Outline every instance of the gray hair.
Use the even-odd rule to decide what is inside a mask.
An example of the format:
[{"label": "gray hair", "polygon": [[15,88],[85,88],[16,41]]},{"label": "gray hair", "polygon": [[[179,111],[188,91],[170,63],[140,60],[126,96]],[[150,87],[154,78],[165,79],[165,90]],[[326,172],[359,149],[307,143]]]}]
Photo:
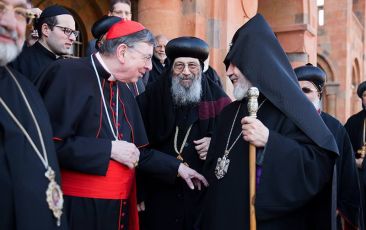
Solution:
[{"label": "gray hair", "polygon": [[109,40],[105,40],[102,44],[99,50],[100,53],[108,56],[109,55],[113,55],[116,51],[117,47],[121,44],[124,44],[129,47],[134,47],[135,44],[139,42],[144,42],[153,45],[155,44],[155,40],[153,35],[149,30],[145,29],[138,32],[134,33],[133,34]]}]

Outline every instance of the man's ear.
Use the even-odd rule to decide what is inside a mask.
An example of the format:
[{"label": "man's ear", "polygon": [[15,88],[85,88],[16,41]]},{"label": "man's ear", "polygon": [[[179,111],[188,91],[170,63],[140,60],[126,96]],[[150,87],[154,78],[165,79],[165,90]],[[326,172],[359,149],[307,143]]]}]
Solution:
[{"label": "man's ear", "polygon": [[43,37],[44,36],[48,37],[51,30],[50,30],[49,26],[45,23],[43,23],[41,29]]},{"label": "man's ear", "polygon": [[118,60],[122,63],[126,62],[125,61],[125,55],[127,51],[128,48],[126,44],[121,44],[117,47],[116,51],[116,55]]}]

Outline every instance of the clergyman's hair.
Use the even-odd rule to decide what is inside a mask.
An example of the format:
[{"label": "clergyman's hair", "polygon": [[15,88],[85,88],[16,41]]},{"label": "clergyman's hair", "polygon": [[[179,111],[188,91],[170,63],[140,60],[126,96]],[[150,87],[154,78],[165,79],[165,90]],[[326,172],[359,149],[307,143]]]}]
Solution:
[{"label": "clergyman's hair", "polygon": [[114,6],[118,3],[124,3],[130,6],[131,8],[131,1],[129,0],[111,0],[109,6],[109,11],[112,12],[114,11]]},{"label": "clergyman's hair", "polygon": [[147,29],[145,29],[140,31],[133,34],[121,37],[108,40],[105,40],[102,44],[99,50],[100,53],[106,55],[106,56],[110,56],[115,54],[117,48],[120,44],[124,44],[128,47],[133,48],[136,43],[140,42],[144,42],[153,45],[155,44],[155,40],[153,34]]},{"label": "clergyman's hair", "polygon": [[54,26],[58,24],[57,18],[56,17],[58,16],[54,16],[50,17],[47,17],[39,18],[34,21],[34,28],[37,30],[39,38],[41,38],[43,36],[42,31],[42,26],[43,24],[47,24],[51,31],[53,30]]}]

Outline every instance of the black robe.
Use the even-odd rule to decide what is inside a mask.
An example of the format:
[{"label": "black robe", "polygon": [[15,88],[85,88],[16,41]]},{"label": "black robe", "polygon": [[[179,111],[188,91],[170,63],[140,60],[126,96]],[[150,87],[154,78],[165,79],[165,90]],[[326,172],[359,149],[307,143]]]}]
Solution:
[{"label": "black robe", "polygon": [[[62,215],[62,220],[61,227],[56,227],[56,221],[46,201],[46,190],[48,186],[49,180],[44,176],[45,168],[41,161],[21,131],[2,106],[0,104],[0,208],[0,228],[3,230],[9,230],[18,229],[27,230],[54,229],[56,230],[67,229],[65,214]],[[38,122],[43,136],[47,153],[49,164],[56,173],[56,180],[60,185],[60,173],[55,150],[52,140],[52,134],[51,127],[47,113],[41,98],[32,84],[23,76],[14,70],[12,70],[20,84],[28,100]],[[14,81],[4,67],[0,67],[0,96],[10,108],[15,115],[28,132],[38,148],[41,149],[41,146],[36,128],[29,112],[22,97]]]},{"label": "black robe", "polygon": [[[312,210],[307,205],[328,183],[331,178],[336,155],[318,147],[289,119],[267,99],[257,113],[258,118],[269,130],[269,137],[265,149],[257,148],[257,153],[264,151],[264,156],[259,184],[256,191],[255,205],[258,230],[295,229],[308,229],[307,216]],[[221,113],[215,130],[212,139],[204,169],[204,174],[209,180],[210,185],[206,195],[201,217],[197,229],[217,230],[221,229],[240,230],[249,229],[249,168],[248,164],[249,158],[249,144],[241,137],[229,153],[230,165],[227,173],[222,179],[218,180],[214,173],[218,157],[222,157],[225,151],[232,122],[240,103],[242,103],[238,118],[236,119],[229,146],[242,130],[240,122],[241,118],[248,115],[245,101],[237,101],[226,107]]]},{"label": "black robe", "polygon": [[207,78],[208,79],[212,81],[220,87],[222,88],[222,84],[219,76],[215,70],[210,66],[208,66],[208,69],[203,73]]},{"label": "black robe", "polygon": [[39,76],[42,72],[47,67],[52,63],[57,60],[56,55],[47,49],[37,41],[35,44],[30,47],[24,47],[21,53],[10,65],[11,66],[18,71],[28,78],[31,82],[35,84]]},{"label": "black robe", "polygon": [[[357,152],[363,145],[363,133],[364,119],[366,119],[366,112],[364,109],[362,110],[356,114],[352,115],[347,121],[345,125],[345,127],[348,133],[354,152],[357,158]],[[365,195],[366,189],[366,178],[365,161],[363,161],[362,167],[358,169],[359,177],[359,181],[361,193],[361,200],[362,198],[361,205],[362,220],[361,225],[362,225],[361,229],[365,229],[366,211],[366,199]]]},{"label": "black robe", "polygon": [[[56,141],[56,148],[60,162],[61,168],[83,173],[104,176],[110,161],[112,134],[108,124],[107,118],[101,103],[101,98],[97,79],[91,61],[91,57],[76,59],[62,60],[53,64],[41,77],[38,86],[50,115]],[[71,196],[66,196],[66,207],[70,229],[115,229],[123,225],[126,227],[127,216],[123,214],[128,207],[135,204],[126,204],[125,201],[117,200],[86,198]],[[119,139],[134,143],[138,147],[142,148],[148,143],[138,107],[134,98],[124,83],[108,81],[109,75],[96,58],[93,56],[103,87],[103,91],[110,115],[116,103],[115,98],[117,86],[120,92],[119,101],[119,131],[121,135]],[[159,177],[162,173],[165,179],[175,180],[179,163],[176,159],[146,150],[140,150],[139,169],[147,170],[153,175]]]},{"label": "black robe", "polygon": [[[202,76],[202,97],[200,102],[195,105],[178,106],[173,103],[172,96],[170,92],[171,86],[171,76],[164,75],[148,86],[146,92],[137,98],[145,125],[149,139],[150,147],[158,150],[174,157],[178,157],[174,149],[174,139],[177,125],[179,128],[177,139],[177,149],[179,151],[189,126],[193,125],[183,150],[182,156],[185,162],[192,168],[201,173],[204,161],[200,159],[195,147],[193,140],[198,140],[204,137],[210,137],[215,126],[216,118],[221,111],[230,101],[227,95],[216,85]],[[155,180],[148,175],[144,174],[139,179],[143,181],[138,189],[143,190],[146,211],[140,214],[142,217],[142,229],[150,230],[154,229],[159,230],[191,230],[197,217],[202,198],[202,193],[197,190],[190,190],[189,188],[181,178],[177,178],[173,183],[168,183]],[[164,221],[161,220],[161,216],[164,216]]]},{"label": "black robe", "polygon": [[161,63],[159,59],[154,56],[152,58],[152,69],[153,70],[149,71],[148,76],[147,84],[153,83],[154,82],[160,78],[163,73],[165,69],[165,67],[168,67],[170,62],[168,58],[165,59],[165,63],[164,67]]},{"label": "black robe", "polygon": [[[337,209],[339,214],[345,221],[348,227],[347,229],[358,229],[359,225],[360,191],[358,180],[358,175],[352,146],[347,133],[344,127],[338,120],[326,113],[322,112],[321,115],[322,119],[334,136],[339,150],[340,155],[336,162],[337,176]],[[322,230],[331,229],[330,223],[331,219],[331,196],[328,195],[331,191],[330,188],[331,180],[328,187],[327,185],[310,205],[313,211],[310,216],[309,223],[312,229],[317,229]]]}]

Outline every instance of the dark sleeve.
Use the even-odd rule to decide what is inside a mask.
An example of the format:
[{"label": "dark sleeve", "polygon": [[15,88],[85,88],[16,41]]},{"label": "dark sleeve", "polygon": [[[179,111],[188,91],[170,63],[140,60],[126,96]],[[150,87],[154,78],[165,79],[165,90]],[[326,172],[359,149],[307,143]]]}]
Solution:
[{"label": "dark sleeve", "polygon": [[181,162],[174,157],[169,155],[153,149],[144,148],[140,150],[139,170],[145,173],[148,173],[148,175],[155,178],[167,183],[172,184],[174,183],[177,177],[178,173],[178,169]]},{"label": "dark sleeve", "polygon": [[88,116],[93,116],[92,107],[94,98],[88,95],[87,88],[88,90],[87,82],[74,76],[68,76],[77,70],[72,69],[68,71],[57,62],[42,75],[37,85],[42,96],[49,114],[54,134],[54,138],[59,161],[62,168],[68,169],[91,174],[105,175],[109,163],[111,151],[111,141],[107,139],[97,139],[93,131],[88,131],[88,126],[87,122]]},{"label": "dark sleeve", "polygon": [[337,181],[338,189],[338,195],[337,200],[339,213],[344,219],[350,225],[357,229],[358,225],[359,212],[360,204],[360,189],[358,179],[357,167],[355,163],[355,159],[351,143],[345,130],[342,126],[340,130],[343,130],[344,135],[341,136],[342,139],[339,141],[343,144],[338,146],[341,152],[341,156],[338,160],[337,164],[338,170],[338,183]]},{"label": "dark sleeve", "polygon": [[303,206],[309,201],[331,180],[336,154],[327,151],[315,145],[290,121],[286,121],[280,133],[270,130],[268,141],[266,147],[266,154],[264,158],[260,182],[257,188],[256,199],[256,211],[257,219],[263,221],[282,216],[287,214]]}]

